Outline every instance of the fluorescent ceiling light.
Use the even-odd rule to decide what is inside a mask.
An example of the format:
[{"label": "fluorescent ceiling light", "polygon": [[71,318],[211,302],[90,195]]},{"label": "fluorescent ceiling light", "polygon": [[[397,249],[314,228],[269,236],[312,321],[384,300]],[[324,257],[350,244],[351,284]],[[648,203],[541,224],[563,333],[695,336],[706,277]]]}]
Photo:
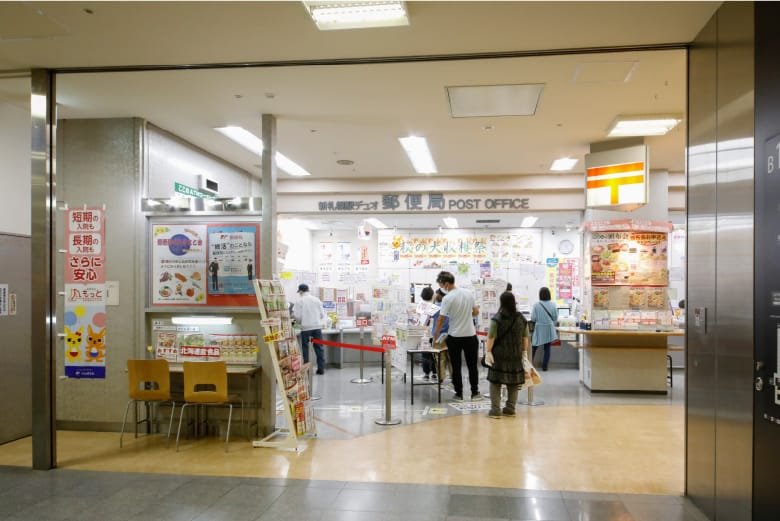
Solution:
[{"label": "fluorescent ceiling light", "polygon": [[538,220],[538,217],[532,216],[528,216],[524,218],[523,219],[520,226],[524,228],[532,227]]},{"label": "fluorescent ceiling light", "polygon": [[452,217],[446,217],[442,219],[444,223],[447,227],[451,229],[458,228],[458,222],[456,218]]},{"label": "fluorescent ceiling light", "polygon": [[376,218],[368,218],[370,219],[366,219],[366,222],[372,226],[377,229],[385,229],[389,227]]},{"label": "fluorescent ceiling light", "polygon": [[417,173],[426,174],[436,173],[437,169],[429,149],[425,137],[410,136],[402,138],[398,138]]},{"label": "fluorescent ceiling light", "polygon": [[560,158],[555,160],[554,161],[549,169],[552,171],[567,171],[572,170],[577,163],[579,159],[567,158]]},{"label": "fluorescent ceiling light", "polygon": [[263,151],[263,144],[261,139],[255,135],[243,128],[238,126],[227,126],[214,129],[242,146],[251,152],[255,153],[256,155],[261,156]]},{"label": "fluorescent ceiling light", "polygon": [[[257,136],[243,128],[238,126],[227,126],[214,129],[258,156],[262,156],[264,148],[262,140]],[[312,175],[308,171],[278,151],[275,153],[275,161],[278,168],[293,176],[307,176]]]},{"label": "fluorescent ceiling light", "polygon": [[232,317],[214,316],[180,316],[171,318],[172,323],[176,325],[228,325],[232,324]]},{"label": "fluorescent ceiling light", "polygon": [[488,117],[511,116],[527,116],[535,114],[544,84],[512,84],[506,85],[451,86],[446,88],[448,95],[452,117]]},{"label": "fluorescent ceiling light", "polygon": [[404,1],[387,0],[383,1],[342,1],[335,2],[315,1],[303,1],[304,6],[319,30],[335,30],[401,26],[410,25]]},{"label": "fluorescent ceiling light", "polygon": [[654,116],[618,116],[609,128],[608,133],[608,137],[645,136],[655,136],[664,135],[676,126],[682,119],[681,117],[672,115],[658,115]]}]

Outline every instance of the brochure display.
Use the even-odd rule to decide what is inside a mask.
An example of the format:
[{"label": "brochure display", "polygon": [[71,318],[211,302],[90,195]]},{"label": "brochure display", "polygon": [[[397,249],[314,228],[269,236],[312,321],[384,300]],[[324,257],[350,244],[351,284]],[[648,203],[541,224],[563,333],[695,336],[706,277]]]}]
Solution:
[{"label": "brochure display", "polygon": [[263,338],[268,348],[282,403],[282,412],[286,421],[286,427],[277,429],[267,437],[253,443],[253,447],[272,447],[285,449],[302,450],[298,439],[305,435],[316,435],[316,429],[310,397],[309,382],[309,364],[304,365],[301,349],[293,329],[287,300],[281,282],[273,280],[254,280],[253,284],[265,334]]}]

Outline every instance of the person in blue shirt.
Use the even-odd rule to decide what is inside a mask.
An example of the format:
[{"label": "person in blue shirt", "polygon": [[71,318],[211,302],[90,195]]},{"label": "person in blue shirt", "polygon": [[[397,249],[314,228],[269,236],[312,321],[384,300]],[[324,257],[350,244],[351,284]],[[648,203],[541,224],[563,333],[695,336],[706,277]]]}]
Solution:
[{"label": "person in blue shirt", "polygon": [[533,347],[532,359],[534,359],[538,347],[543,346],[544,350],[542,366],[542,371],[547,371],[550,358],[550,351],[551,343],[557,339],[556,325],[558,318],[558,313],[557,306],[551,300],[551,295],[550,291],[546,286],[539,289],[539,301],[532,306],[531,319],[534,323],[534,329],[531,342]]}]

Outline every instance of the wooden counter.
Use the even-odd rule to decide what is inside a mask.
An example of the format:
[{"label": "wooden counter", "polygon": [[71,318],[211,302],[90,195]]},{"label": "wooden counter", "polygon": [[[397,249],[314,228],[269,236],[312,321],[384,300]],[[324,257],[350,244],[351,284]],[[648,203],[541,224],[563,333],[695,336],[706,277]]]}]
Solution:
[{"label": "wooden counter", "polygon": [[685,335],[683,330],[660,331],[626,330],[582,330],[577,328],[563,327],[558,329],[559,333],[580,334],[580,381],[592,392],[639,392],[667,394],[667,341],[669,337]]}]

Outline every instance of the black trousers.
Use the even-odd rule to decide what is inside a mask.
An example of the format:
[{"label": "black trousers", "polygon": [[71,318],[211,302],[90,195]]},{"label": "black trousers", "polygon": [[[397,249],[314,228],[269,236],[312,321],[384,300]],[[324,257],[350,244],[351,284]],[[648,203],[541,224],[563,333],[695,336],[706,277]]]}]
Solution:
[{"label": "black trousers", "polygon": [[461,368],[461,352],[465,359],[468,371],[469,381],[472,395],[478,394],[479,390],[478,385],[478,359],[479,343],[476,335],[469,337],[458,337],[448,336],[446,339],[447,346],[452,368],[452,380],[456,395],[463,396],[463,388]]}]

